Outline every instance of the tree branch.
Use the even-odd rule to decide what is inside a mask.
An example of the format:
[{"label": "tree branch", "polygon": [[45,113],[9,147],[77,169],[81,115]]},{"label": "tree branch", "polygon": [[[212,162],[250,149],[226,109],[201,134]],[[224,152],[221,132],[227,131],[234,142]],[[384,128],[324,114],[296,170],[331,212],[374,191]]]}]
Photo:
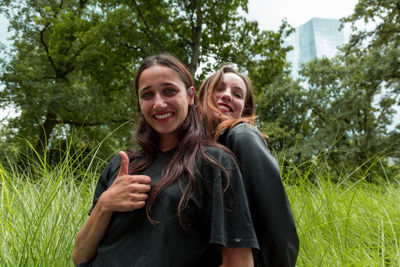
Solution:
[{"label": "tree branch", "polygon": [[[48,59],[55,73],[56,79],[60,79],[65,81],[65,82],[69,83],[69,81],[66,77],[65,75],[74,69],[74,67],[71,67],[69,68],[63,73],[59,71],[53,59],[50,54],[49,49],[44,39],[44,34],[50,25],[48,22],[40,32],[40,42],[42,45],[44,49]],[[63,5],[63,1],[61,1],[60,4],[59,8],[61,11],[61,9]],[[60,12],[55,12],[54,14],[54,18],[56,18],[59,13]]]},{"label": "tree branch", "polygon": [[40,32],[40,41],[44,49],[48,59],[52,67],[55,72],[56,76],[58,76],[58,71],[54,62],[51,56],[47,45],[44,40],[44,33],[48,27],[49,25],[47,24]]},{"label": "tree branch", "polygon": [[149,39],[149,40],[153,39],[155,40],[157,45],[159,46],[161,51],[165,51],[165,50],[161,43],[160,43],[158,39],[153,33],[142,13],[140,8],[136,0],[133,1],[133,2],[136,8],[139,15],[139,16],[143,22],[145,26],[145,32]]}]

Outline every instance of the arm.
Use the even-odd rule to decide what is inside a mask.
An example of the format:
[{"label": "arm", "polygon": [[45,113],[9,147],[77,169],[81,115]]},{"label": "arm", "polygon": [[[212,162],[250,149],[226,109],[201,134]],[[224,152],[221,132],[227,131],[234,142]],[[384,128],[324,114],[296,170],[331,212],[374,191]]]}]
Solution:
[{"label": "arm", "polygon": [[91,214],[79,232],[76,238],[75,245],[72,256],[72,259],[75,265],[82,263],[91,259],[95,257],[96,253],[97,247],[105,233],[111,218],[112,212],[104,209],[100,203],[100,197],[99,201],[93,210]]},{"label": "arm", "polygon": [[219,267],[250,267],[254,266],[252,253],[250,248],[229,248],[225,247],[221,250],[222,260],[222,265]]},{"label": "arm", "polygon": [[284,186],[281,180],[279,165],[268,149],[260,133],[253,127],[243,124],[239,124],[232,129],[221,143],[228,147],[235,155],[243,172],[243,176],[248,196],[250,208],[254,225],[261,251],[260,254],[266,266],[294,266],[296,261],[299,246],[299,242],[290,204],[288,200]]},{"label": "arm", "polygon": [[143,175],[128,175],[129,160],[126,154],[120,151],[120,153],[122,160],[120,170],[113,184],[105,191],[101,195],[88,219],[78,234],[75,242],[75,246],[72,257],[74,264],[78,264],[89,260],[95,257],[97,248],[105,233],[114,212],[124,212],[131,211],[144,207],[148,196],[147,194],[150,189],[150,177]]}]

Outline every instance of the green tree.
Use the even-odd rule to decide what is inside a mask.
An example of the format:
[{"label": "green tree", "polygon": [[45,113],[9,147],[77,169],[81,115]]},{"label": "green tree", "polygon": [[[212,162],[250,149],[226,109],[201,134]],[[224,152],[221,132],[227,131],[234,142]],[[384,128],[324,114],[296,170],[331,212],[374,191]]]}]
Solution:
[{"label": "green tree", "polygon": [[306,98],[306,92],[302,86],[296,81],[291,78],[290,69],[288,64],[285,59],[287,53],[293,48],[284,44],[284,40],[295,30],[284,21],[277,32],[263,32],[264,37],[260,36],[253,47],[254,54],[260,54],[264,57],[259,57],[257,61],[253,60],[249,60],[247,64],[243,64],[252,82],[256,98],[256,103],[257,125],[262,132],[268,135],[268,143],[269,147],[277,151],[286,150],[288,158],[300,161],[309,159],[310,153],[303,149],[296,149],[309,133],[309,126],[307,116],[309,105]]},{"label": "green tree", "polygon": [[384,155],[396,151],[396,143],[389,145],[388,141],[391,135],[387,133],[387,127],[391,124],[394,111],[393,106],[395,102],[392,93],[382,93],[384,86],[381,79],[371,73],[372,65],[376,64],[375,57],[359,57],[355,55],[348,55],[344,56],[338,56],[330,60],[326,58],[312,61],[302,69],[301,74],[306,80],[309,86],[308,98],[313,104],[311,108],[310,124],[313,130],[309,138],[310,145],[315,154],[327,152],[332,166],[337,167],[361,166],[378,155]]},{"label": "green tree", "polygon": [[[297,129],[299,139],[296,146],[296,151],[300,150],[304,154],[296,158],[311,157],[321,153],[326,155],[331,167],[341,170],[362,166],[369,167],[365,163],[374,159],[379,155],[384,156],[399,157],[400,146],[398,137],[400,128],[390,131],[389,126],[393,123],[394,107],[399,101],[399,86],[400,40],[399,36],[400,2],[396,0],[380,1],[360,0],[351,16],[341,20],[345,23],[351,23],[353,31],[349,43],[342,48],[340,54],[331,60],[324,58],[315,60],[305,65],[301,71],[302,83],[306,85],[300,96],[301,106],[309,110],[303,118],[302,130],[292,126],[288,129]],[[360,21],[369,24],[368,27],[358,26]],[[288,130],[285,135],[290,135]]]},{"label": "green tree", "polygon": [[257,98],[257,122],[262,132],[269,136],[268,141],[270,147],[278,151],[286,150],[288,158],[300,162],[307,160],[311,157],[311,152],[304,147],[305,140],[311,133],[308,117],[310,106],[305,89],[296,81],[291,78],[288,69],[284,74],[277,77],[269,84],[262,88],[262,92],[258,93]]},{"label": "green tree", "polygon": [[[36,139],[35,150],[42,154],[54,131],[58,131],[59,136],[75,127],[90,126],[105,126],[129,120],[130,106],[128,101],[120,101],[120,97],[129,99],[127,76],[123,69],[127,67],[116,63],[118,59],[113,53],[106,53],[107,49],[101,39],[104,21],[101,14],[95,10],[90,1],[15,1],[2,4],[10,21],[10,26],[14,33],[12,38],[13,44],[8,60],[2,62],[3,73],[0,80],[6,85],[0,96],[2,105],[14,105],[22,114],[10,121],[9,126],[11,133],[23,136],[34,144]],[[107,68],[107,76],[103,70],[102,67]]]},{"label": "green tree", "polygon": [[[351,23],[353,31],[349,43],[344,48],[345,54],[352,54],[371,63],[368,67],[368,71],[369,79],[378,81],[384,89],[382,93],[385,105],[392,106],[397,102],[398,107],[400,104],[400,25],[400,2],[396,0],[375,1],[369,0],[359,0],[354,10],[353,14],[343,19],[343,22]],[[400,132],[400,124],[397,124],[395,129],[390,133],[387,142],[387,146],[398,152],[393,155],[400,161],[400,147],[398,139]],[[362,27],[358,25],[367,25],[367,27]]]},{"label": "green tree", "polygon": [[[174,0],[137,1],[93,0],[49,0],[21,1],[1,1],[0,11],[8,17],[13,35],[13,45],[7,59],[1,61],[2,74],[0,80],[6,86],[0,93],[1,106],[15,106],[22,114],[10,121],[7,127],[9,140],[16,136],[23,136],[31,142],[36,142],[35,148],[42,154],[45,147],[54,149],[56,140],[64,140],[73,133],[78,133],[80,145],[92,147],[121,124],[131,121],[137,110],[136,97],[130,89],[135,69],[144,57],[154,53],[167,52],[174,54],[184,61],[199,81],[223,61],[231,61],[250,73],[256,73],[264,83],[272,82],[273,78],[282,72],[287,49],[281,48],[282,40],[287,33],[288,25],[284,24],[278,33],[260,31],[256,22],[249,21],[240,14],[247,11],[247,0],[222,2],[213,0]],[[135,122],[126,124],[122,132],[110,139],[111,147],[120,147],[126,144]],[[201,73],[197,74],[200,65]]]},{"label": "green tree", "polygon": [[[341,20],[345,23],[351,23],[353,31],[349,42],[344,48],[345,55],[354,55],[358,57],[363,57],[370,62],[369,71],[370,79],[374,79],[382,84],[387,91],[395,93],[393,95],[400,105],[400,98],[398,98],[400,92],[400,1],[396,0],[375,1],[371,0],[359,0],[352,15]],[[362,21],[361,25],[368,25],[363,27],[358,26]]]}]

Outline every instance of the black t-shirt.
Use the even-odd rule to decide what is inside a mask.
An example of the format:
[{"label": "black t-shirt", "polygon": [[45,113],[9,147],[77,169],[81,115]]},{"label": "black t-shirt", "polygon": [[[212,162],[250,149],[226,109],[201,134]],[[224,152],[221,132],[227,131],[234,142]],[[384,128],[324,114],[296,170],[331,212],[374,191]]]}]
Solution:
[{"label": "black t-shirt", "polygon": [[[118,212],[114,213],[104,237],[99,245],[96,257],[87,265],[94,266],[183,266],[218,266],[221,262],[219,250],[222,247],[241,247],[258,248],[257,242],[251,220],[240,171],[232,156],[218,148],[212,147],[207,147],[206,152],[217,160],[228,170],[230,177],[230,184],[227,191],[223,195],[224,185],[224,174],[221,169],[203,159],[197,166],[200,174],[196,175],[196,191],[194,195],[189,201],[188,206],[183,212],[184,230],[179,223],[177,213],[178,204],[185,186],[184,178],[164,189],[153,203],[151,217],[159,223],[153,225],[147,219],[144,208],[129,212]],[[96,189],[92,209],[96,204],[99,197],[114,181],[118,172],[120,163],[120,156],[115,156],[100,177]],[[162,173],[173,155],[174,150],[166,152],[159,152],[150,166],[142,174],[150,176],[153,184],[162,177]]]},{"label": "black t-shirt", "polygon": [[269,151],[262,136],[253,126],[243,123],[237,125],[230,130],[225,132],[219,137],[218,141],[232,151],[235,155],[241,168],[246,189],[253,222],[257,237],[260,246],[260,250],[253,250],[257,267],[262,266],[295,266],[299,247],[299,241],[291,207],[287,197],[285,189],[281,179],[279,166],[276,160]]}]

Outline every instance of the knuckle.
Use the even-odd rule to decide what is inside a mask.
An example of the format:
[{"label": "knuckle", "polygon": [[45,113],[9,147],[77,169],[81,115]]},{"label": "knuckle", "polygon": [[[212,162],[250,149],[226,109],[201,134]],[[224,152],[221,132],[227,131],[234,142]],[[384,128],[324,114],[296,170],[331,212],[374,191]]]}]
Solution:
[{"label": "knuckle", "polygon": [[137,184],[130,184],[129,186],[129,190],[132,192],[138,192],[139,191],[138,188]]}]

